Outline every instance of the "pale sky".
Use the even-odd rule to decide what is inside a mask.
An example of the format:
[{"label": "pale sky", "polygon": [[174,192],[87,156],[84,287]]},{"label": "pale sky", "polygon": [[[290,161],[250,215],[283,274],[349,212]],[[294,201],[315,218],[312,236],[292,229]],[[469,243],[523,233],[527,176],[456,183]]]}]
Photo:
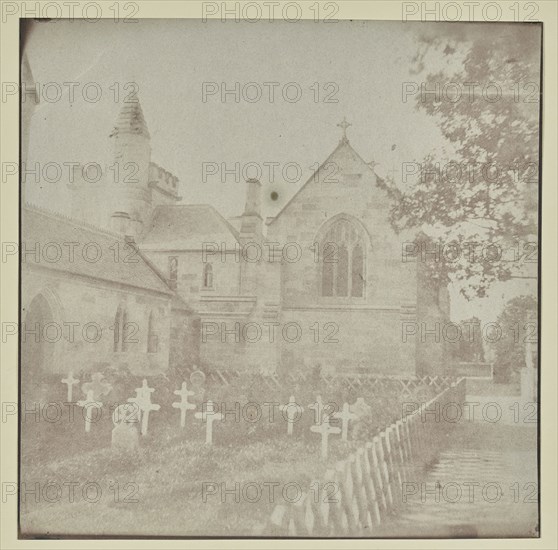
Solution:
[{"label": "pale sky", "polygon": [[[34,78],[40,86],[54,81],[64,92],[62,99],[50,103],[44,96],[33,117],[28,162],[97,162],[102,165],[111,162],[108,138],[119,112],[127,81],[137,83],[139,97],[151,136],[152,160],[180,178],[180,191],[185,203],[211,203],[226,217],[241,214],[245,199],[245,182],[230,175],[221,183],[220,173],[202,181],[202,163],[225,163],[229,169],[255,162],[267,171],[263,163],[280,163],[275,169],[276,183],[269,182],[265,170],[262,176],[265,216],[273,215],[311,175],[337,145],[342,130],[336,126],[345,116],[352,125],[347,132],[352,145],[368,161],[375,160],[380,176],[405,162],[420,161],[427,153],[444,145],[434,121],[416,110],[414,100],[402,101],[402,83],[419,81],[419,77],[410,73],[411,59],[417,53],[416,24],[396,22],[345,21],[334,24],[303,22],[222,23],[218,21],[170,20],[143,20],[128,24],[103,20],[94,23],[67,21],[35,24],[26,50]],[[498,288],[490,298],[469,304],[452,294],[452,317],[459,319],[475,315],[492,320],[502,308],[502,291],[508,298],[518,293],[525,282]],[[265,94],[258,102],[234,101],[230,94],[223,103],[218,93],[202,101],[203,82],[232,87],[236,84],[256,83]],[[65,181],[27,187],[27,200],[56,210],[66,199]],[[292,184],[282,180],[281,172],[287,163],[296,163],[301,169],[300,180]],[[286,83],[297,83],[302,91],[301,100],[291,103],[282,98],[282,91]],[[99,102],[86,102],[82,96],[85,83],[97,83],[102,93]],[[265,83],[278,82],[273,103],[268,100]],[[78,82],[72,104],[64,82]],[[331,91],[337,103],[323,102]],[[279,201],[270,200],[271,191],[279,192]],[[316,86],[320,89],[318,103],[315,99]],[[41,89],[55,93],[56,86]],[[118,89],[120,104],[114,100]]]}]

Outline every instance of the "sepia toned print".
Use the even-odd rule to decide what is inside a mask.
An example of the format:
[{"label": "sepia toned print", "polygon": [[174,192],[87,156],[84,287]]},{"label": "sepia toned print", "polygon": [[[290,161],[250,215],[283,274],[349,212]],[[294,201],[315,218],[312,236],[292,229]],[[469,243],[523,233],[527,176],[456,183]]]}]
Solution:
[{"label": "sepia toned print", "polygon": [[193,537],[518,538],[539,536],[538,419],[539,192],[541,26],[529,24],[459,24],[362,21],[237,22],[139,19],[132,24],[112,21],[21,21],[21,239],[3,252],[21,257],[21,318],[4,332],[20,344],[20,402],[5,411],[20,418],[20,475],[18,492],[21,537]]}]

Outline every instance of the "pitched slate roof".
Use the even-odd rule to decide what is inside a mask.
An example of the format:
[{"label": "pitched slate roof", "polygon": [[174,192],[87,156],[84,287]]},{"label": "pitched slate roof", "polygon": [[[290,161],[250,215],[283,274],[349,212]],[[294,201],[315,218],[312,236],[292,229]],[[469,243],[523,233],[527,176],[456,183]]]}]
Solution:
[{"label": "pitched slate roof", "polygon": [[239,235],[236,229],[229,223],[210,205],[162,205],[154,209],[151,225],[140,245],[142,250],[201,250],[203,243],[213,242],[218,244],[225,243],[227,249],[234,249],[235,245],[239,243]]},{"label": "pitched slate roof", "polygon": [[[156,271],[143,257],[140,253],[134,252],[119,234],[106,231],[59,214],[45,211],[26,204],[22,209],[21,232],[21,252],[26,251],[25,255],[21,255],[22,266],[28,265],[47,268],[65,273],[93,278],[105,282],[131,286],[141,289],[172,295],[173,293],[166,283],[163,276]],[[33,252],[39,250],[39,257]]]}]

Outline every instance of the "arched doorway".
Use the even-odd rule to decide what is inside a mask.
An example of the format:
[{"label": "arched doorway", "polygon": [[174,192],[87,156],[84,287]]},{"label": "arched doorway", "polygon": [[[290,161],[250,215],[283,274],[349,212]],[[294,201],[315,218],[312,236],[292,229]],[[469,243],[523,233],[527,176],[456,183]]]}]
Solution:
[{"label": "arched doorway", "polygon": [[41,394],[46,377],[61,374],[57,351],[62,344],[62,328],[56,310],[48,296],[44,293],[40,293],[35,296],[26,309],[22,310],[22,324],[20,332],[21,352],[21,373],[22,395],[37,397]]}]

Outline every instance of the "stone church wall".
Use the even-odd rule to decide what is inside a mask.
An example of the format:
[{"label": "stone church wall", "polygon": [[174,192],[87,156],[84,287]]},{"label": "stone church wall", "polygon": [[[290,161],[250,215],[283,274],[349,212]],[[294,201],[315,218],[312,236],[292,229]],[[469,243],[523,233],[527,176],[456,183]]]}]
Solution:
[{"label": "stone church wall", "polygon": [[[171,318],[170,297],[136,289],[120,287],[96,281],[86,281],[50,270],[35,267],[31,268],[23,266],[22,283],[21,341],[23,350],[26,344],[52,346],[53,360],[47,365],[25,365],[22,352],[22,369],[38,370],[42,368],[50,374],[59,376],[66,375],[71,369],[75,372],[101,370],[107,366],[117,368],[126,367],[138,375],[151,375],[165,372],[169,364],[169,354]],[[127,313],[126,317],[129,327],[125,351],[114,351],[114,331],[116,314],[119,306],[124,306]],[[26,323],[26,316],[33,299],[39,295],[45,296],[50,312],[39,325],[38,335],[35,323],[28,327]],[[148,353],[148,322],[152,311],[154,315],[154,332],[158,338],[157,352]],[[70,331],[73,323],[73,337]]]}]

